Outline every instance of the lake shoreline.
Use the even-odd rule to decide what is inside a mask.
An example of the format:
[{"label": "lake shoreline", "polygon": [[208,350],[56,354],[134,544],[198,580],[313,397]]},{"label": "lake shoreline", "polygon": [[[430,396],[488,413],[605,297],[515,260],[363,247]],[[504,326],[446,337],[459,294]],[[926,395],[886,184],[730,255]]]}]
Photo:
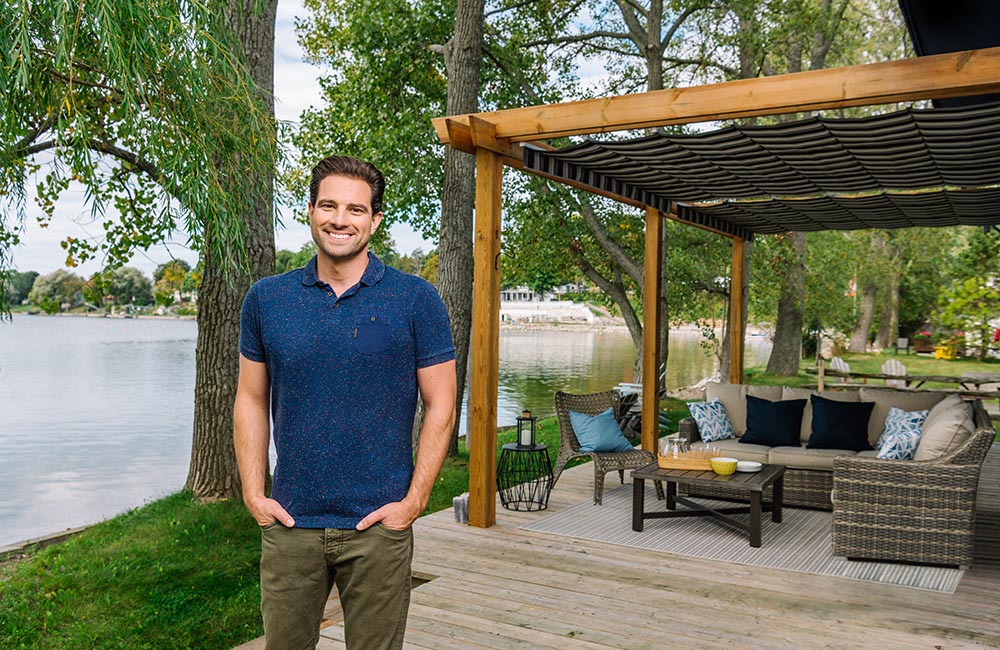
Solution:
[{"label": "lake shoreline", "polygon": [[126,320],[130,319],[141,320],[197,320],[197,315],[173,315],[141,314],[110,314],[105,312],[99,313],[63,313],[47,314],[43,312],[11,312],[14,314],[35,317],[81,318],[94,319],[104,318],[118,320]]}]

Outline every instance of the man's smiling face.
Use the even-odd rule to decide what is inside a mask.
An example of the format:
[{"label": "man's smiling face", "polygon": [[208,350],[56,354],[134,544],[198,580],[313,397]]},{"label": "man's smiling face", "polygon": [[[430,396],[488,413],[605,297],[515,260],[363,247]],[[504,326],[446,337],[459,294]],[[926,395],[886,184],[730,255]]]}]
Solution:
[{"label": "man's smiling face", "polygon": [[310,205],[308,209],[312,236],[317,245],[319,254],[336,263],[348,262],[367,252],[368,242],[380,223],[382,216],[381,212],[373,214],[371,206],[371,187],[363,180],[337,175],[331,175],[323,179],[319,185],[315,204]]}]

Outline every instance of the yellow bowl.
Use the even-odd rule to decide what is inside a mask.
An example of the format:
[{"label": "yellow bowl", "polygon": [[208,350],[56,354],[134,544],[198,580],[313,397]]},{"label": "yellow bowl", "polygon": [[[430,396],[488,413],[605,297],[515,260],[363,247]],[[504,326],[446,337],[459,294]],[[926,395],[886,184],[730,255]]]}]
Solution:
[{"label": "yellow bowl", "polygon": [[731,475],[736,471],[737,463],[737,459],[724,457],[715,457],[710,459],[712,470],[717,474],[724,476]]}]

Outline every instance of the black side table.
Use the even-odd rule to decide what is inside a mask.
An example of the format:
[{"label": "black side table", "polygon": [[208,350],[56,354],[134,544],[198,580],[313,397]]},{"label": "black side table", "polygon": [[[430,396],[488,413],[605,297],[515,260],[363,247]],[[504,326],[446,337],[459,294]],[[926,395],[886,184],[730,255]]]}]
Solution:
[{"label": "black side table", "polygon": [[547,503],[553,480],[552,468],[545,443],[531,446],[521,446],[515,443],[503,445],[498,463],[496,481],[502,506],[508,510],[523,511],[543,510],[547,508]]}]

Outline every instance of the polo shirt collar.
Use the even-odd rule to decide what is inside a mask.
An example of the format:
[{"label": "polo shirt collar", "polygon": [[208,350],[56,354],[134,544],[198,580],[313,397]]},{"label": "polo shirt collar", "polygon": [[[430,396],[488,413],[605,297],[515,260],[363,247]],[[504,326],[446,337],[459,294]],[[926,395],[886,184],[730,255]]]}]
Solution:
[{"label": "polo shirt collar", "polygon": [[360,284],[371,286],[376,284],[383,278],[385,271],[385,265],[369,250],[368,252],[369,262],[367,267],[360,280]]},{"label": "polo shirt collar", "polygon": [[[385,266],[374,253],[368,250],[368,264],[360,280],[360,284],[371,286],[376,284],[383,278],[385,271]],[[301,281],[304,286],[313,286],[324,284],[317,276],[317,256],[315,256],[302,268]]]},{"label": "polo shirt collar", "polygon": [[317,262],[317,256],[314,255],[302,270],[301,277],[301,281],[304,286],[313,286],[322,284],[320,280],[318,279],[316,270]]}]

